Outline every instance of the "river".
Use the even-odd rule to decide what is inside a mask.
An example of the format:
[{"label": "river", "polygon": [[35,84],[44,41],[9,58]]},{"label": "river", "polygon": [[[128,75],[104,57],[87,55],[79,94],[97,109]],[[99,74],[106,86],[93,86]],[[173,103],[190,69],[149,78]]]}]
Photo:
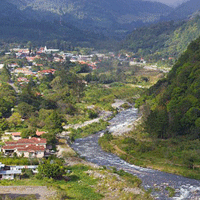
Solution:
[{"label": "river", "polygon": [[[142,185],[146,190],[151,189],[157,189],[153,190],[152,194],[156,199],[163,200],[168,200],[172,199],[177,200],[200,200],[200,180],[191,179],[180,176],[159,171],[141,167],[130,164],[120,158],[116,155],[103,151],[98,144],[98,140],[100,136],[104,131],[102,131],[88,137],[75,140],[75,141],[71,146],[79,155],[87,160],[100,166],[115,167],[119,170],[122,169],[125,171],[138,177],[142,180]],[[120,133],[124,131],[138,118],[138,114],[137,109],[131,108],[121,112],[114,117],[110,122],[111,125],[107,129],[112,132]],[[174,197],[169,197],[166,187],[173,187],[176,193]]]}]

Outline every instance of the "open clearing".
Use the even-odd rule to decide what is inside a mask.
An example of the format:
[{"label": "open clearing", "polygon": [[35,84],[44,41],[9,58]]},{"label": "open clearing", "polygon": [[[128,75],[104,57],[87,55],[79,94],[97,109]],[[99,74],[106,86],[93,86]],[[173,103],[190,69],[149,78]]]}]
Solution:
[{"label": "open clearing", "polygon": [[37,199],[42,200],[46,200],[51,197],[56,195],[56,192],[48,189],[46,186],[0,186],[0,196],[9,196],[11,198],[15,198],[20,196],[35,195],[36,195]]}]

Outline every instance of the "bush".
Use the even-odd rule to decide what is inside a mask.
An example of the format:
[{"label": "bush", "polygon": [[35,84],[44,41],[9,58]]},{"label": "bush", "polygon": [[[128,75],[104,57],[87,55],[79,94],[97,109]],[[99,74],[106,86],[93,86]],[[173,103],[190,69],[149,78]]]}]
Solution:
[{"label": "bush", "polygon": [[65,173],[65,167],[63,165],[55,163],[51,163],[49,160],[47,161],[43,164],[39,164],[38,169],[38,175],[39,173],[38,177],[40,178],[41,176],[44,177],[58,179],[62,177]]},{"label": "bush", "polygon": [[30,169],[24,169],[26,168],[22,169],[22,178],[29,178],[33,176],[33,171]]}]

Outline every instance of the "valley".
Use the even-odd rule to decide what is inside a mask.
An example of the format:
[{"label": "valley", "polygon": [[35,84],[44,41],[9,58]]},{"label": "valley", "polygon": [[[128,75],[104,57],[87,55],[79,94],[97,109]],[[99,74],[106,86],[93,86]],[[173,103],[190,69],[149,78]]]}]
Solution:
[{"label": "valley", "polygon": [[126,1],[122,0],[89,0],[85,1],[75,0],[6,0],[0,2],[0,165],[0,200],[62,200],[66,199],[89,200],[151,200],[155,199],[164,200],[198,200],[200,196],[200,54],[200,3],[196,0],[189,0],[172,7],[156,1],[130,0]]}]

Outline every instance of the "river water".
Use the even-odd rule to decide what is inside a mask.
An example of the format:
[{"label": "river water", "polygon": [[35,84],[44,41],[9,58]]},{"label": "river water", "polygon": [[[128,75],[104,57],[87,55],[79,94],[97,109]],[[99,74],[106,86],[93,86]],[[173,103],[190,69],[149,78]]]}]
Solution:
[{"label": "river water", "polygon": [[[85,158],[86,160],[101,166],[115,167],[119,170],[122,169],[125,171],[138,177],[142,180],[142,186],[147,190],[152,188],[152,193],[155,199],[166,200],[174,199],[177,200],[200,200],[200,181],[198,180],[191,179],[180,176],[159,171],[146,168],[139,167],[128,163],[117,156],[111,153],[104,152],[98,144],[98,140],[100,136],[104,131],[97,133],[88,137],[75,140],[75,141],[71,146],[80,156]],[[138,115],[137,109],[131,108],[121,112],[114,117],[110,122],[111,125],[108,127],[108,131],[120,133],[127,130],[128,127],[137,119]],[[170,198],[166,189],[166,187],[174,187],[176,192],[174,197]]]}]

